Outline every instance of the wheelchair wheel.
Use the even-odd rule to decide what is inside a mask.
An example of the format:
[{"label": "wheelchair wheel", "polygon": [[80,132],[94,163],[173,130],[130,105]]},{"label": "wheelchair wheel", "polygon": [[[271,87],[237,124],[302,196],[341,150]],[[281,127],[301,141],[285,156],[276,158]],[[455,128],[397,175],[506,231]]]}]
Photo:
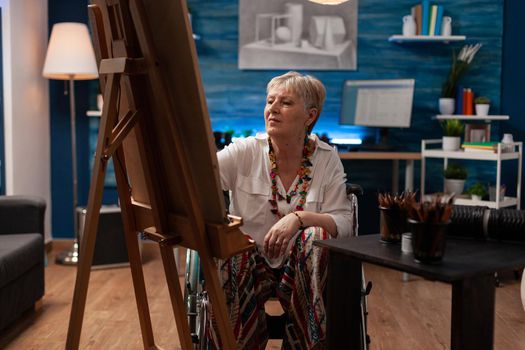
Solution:
[{"label": "wheelchair wheel", "polygon": [[199,256],[197,252],[192,250],[187,250],[186,261],[185,288],[184,299],[186,303],[187,312],[190,331],[195,350],[204,350],[208,349],[208,343],[206,337],[206,329],[209,303],[207,294],[204,290],[204,280],[201,268]]}]

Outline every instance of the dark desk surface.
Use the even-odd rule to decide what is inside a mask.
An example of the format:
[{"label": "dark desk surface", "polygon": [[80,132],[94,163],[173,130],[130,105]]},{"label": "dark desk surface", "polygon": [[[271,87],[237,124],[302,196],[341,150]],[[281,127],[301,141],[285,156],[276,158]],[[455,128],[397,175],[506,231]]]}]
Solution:
[{"label": "dark desk surface", "polygon": [[495,272],[499,270],[506,270],[522,268],[525,266],[525,245],[494,242],[486,242],[448,238],[446,244],[444,259],[438,264],[421,264],[414,261],[412,253],[401,253],[401,244],[384,244],[379,241],[379,235],[364,235],[364,236],[316,241],[315,245],[328,248],[333,251],[367,262],[386,267],[445,282],[452,282],[472,277]]}]

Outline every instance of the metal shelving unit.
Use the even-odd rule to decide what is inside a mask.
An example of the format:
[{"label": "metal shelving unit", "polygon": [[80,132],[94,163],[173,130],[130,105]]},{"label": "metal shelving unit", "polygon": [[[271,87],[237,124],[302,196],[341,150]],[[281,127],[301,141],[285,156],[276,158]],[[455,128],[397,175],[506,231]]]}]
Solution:
[{"label": "metal shelving unit", "polygon": [[[441,138],[432,140],[422,140],[421,149],[421,195],[425,196],[426,162],[426,158],[438,158],[444,160],[444,168],[447,167],[449,159],[475,160],[484,161],[491,161],[496,162],[496,196],[495,201],[480,201],[462,197],[456,198],[455,204],[462,205],[485,206],[498,209],[504,207],[515,206],[520,210],[521,188],[522,158],[523,142],[515,142],[503,145],[499,143],[495,152],[479,151],[466,152],[462,150],[456,151],[445,151],[439,147],[442,142]],[[518,160],[516,188],[517,197],[512,197],[505,196],[500,199],[501,181],[501,162],[508,160]]]}]

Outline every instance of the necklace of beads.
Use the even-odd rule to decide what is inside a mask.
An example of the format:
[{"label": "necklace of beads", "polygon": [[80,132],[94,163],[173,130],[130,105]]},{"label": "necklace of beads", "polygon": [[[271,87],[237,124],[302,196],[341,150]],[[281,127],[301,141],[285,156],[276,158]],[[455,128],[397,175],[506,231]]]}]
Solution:
[{"label": "necklace of beads", "polygon": [[285,215],[279,212],[277,202],[284,200],[288,203],[290,203],[293,197],[298,194],[300,196],[299,201],[294,211],[303,211],[304,204],[305,204],[311,178],[308,174],[312,173],[310,168],[312,165],[310,158],[313,154],[315,150],[315,142],[307,136],[305,136],[301,166],[297,173],[299,178],[292,191],[291,191],[284,196],[278,191],[277,182],[277,176],[279,173],[276,156],[272,144],[271,140],[268,136],[269,149],[268,154],[270,162],[270,173],[272,196],[269,201],[271,205],[271,212],[280,219]]}]

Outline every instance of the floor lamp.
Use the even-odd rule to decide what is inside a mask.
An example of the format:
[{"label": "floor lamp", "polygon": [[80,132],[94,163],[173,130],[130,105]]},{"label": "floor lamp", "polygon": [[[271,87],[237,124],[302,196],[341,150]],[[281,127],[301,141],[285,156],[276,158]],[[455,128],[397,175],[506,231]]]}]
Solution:
[{"label": "floor lamp", "polygon": [[77,157],[76,142],[76,126],[75,121],[76,117],[75,104],[74,80],[88,80],[98,78],[98,72],[93,48],[87,26],[82,23],[58,23],[53,26],[47,50],[43,71],[43,76],[48,79],[69,80],[70,119],[72,154],[73,200],[73,219],[75,234],[75,241],[72,248],[60,253],[57,257],[57,262],[64,264],[73,265],[77,264],[79,251],[80,233],[78,229],[76,210],[78,203]]}]

